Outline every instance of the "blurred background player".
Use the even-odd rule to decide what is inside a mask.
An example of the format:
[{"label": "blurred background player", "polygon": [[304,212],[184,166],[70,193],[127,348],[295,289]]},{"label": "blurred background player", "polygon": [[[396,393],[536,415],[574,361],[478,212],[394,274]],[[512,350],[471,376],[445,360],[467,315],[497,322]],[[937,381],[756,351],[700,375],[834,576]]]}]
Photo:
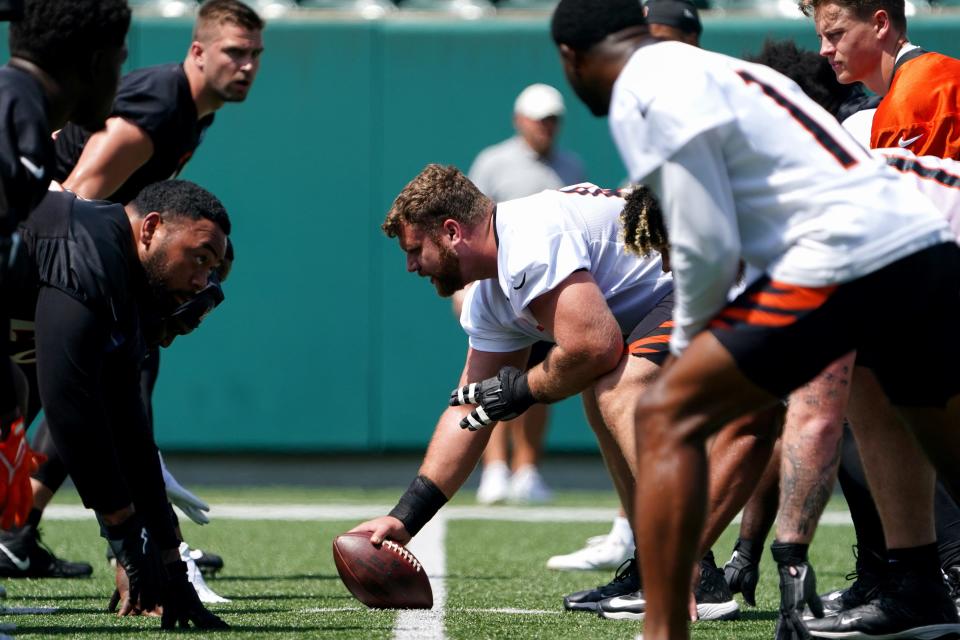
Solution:
[{"label": "blurred background player", "polygon": [[[546,567],[557,570],[575,570],[614,569],[633,556],[635,551],[635,543],[632,529],[625,511],[621,508],[608,534],[590,537],[585,547],[571,553],[554,556],[548,559]],[[682,41],[693,46],[699,46],[702,29],[698,8],[690,0],[649,0],[644,7],[651,35],[662,39]]]},{"label": "blurred background player", "polygon": [[[104,130],[96,131],[71,123],[62,128],[55,142],[56,166],[51,175],[65,188],[86,199],[106,199],[125,205],[147,185],[178,174],[198,147],[217,110],[227,103],[245,101],[259,68],[264,23],[252,9],[238,0],[208,0],[199,8],[190,47],[183,63],[152,66],[132,72],[123,78]],[[44,509],[67,475],[44,423],[40,424],[35,439],[37,449],[48,457],[33,479],[34,507],[27,526],[0,534],[0,574],[8,577],[87,575],[93,570],[86,563],[58,563],[49,570],[39,569],[48,563],[24,563],[17,560],[45,555],[38,543],[37,527]],[[207,505],[181,487],[164,467],[171,498],[198,524],[207,522],[203,510]],[[142,379],[144,400],[152,426],[151,397],[159,366],[159,349],[154,345],[149,352]],[[212,574],[223,566],[222,558],[182,547],[184,560]],[[207,601],[222,600],[203,585],[201,575],[190,573]]]},{"label": "blurred background player", "polygon": [[[583,182],[586,178],[582,162],[575,153],[559,148],[557,142],[565,110],[562,94],[554,87],[540,83],[527,86],[515,100],[513,118],[516,135],[481,151],[468,172],[471,181],[487,196],[495,202],[503,202],[527,196],[545,190]],[[549,413],[547,405],[537,404],[521,416],[504,424],[492,434],[483,456],[481,481],[477,492],[477,501],[482,504],[492,504],[506,500],[535,503],[548,501],[553,495],[538,470]],[[543,361],[550,344],[540,342],[532,348],[528,369]],[[462,293],[454,297],[454,312],[459,317]]]},{"label": "blurred background player", "polygon": [[[54,152],[51,133],[71,120],[95,130],[102,127],[116,92],[121,66],[126,57],[125,41],[131,18],[126,0],[26,0],[21,18],[11,24],[9,43],[11,59],[0,71],[0,116],[7,125],[0,130],[0,283],[3,306],[0,330],[8,341],[12,288],[24,284],[10,269],[20,241],[17,228],[47,193],[54,167]],[[22,439],[24,425],[13,384],[13,368],[5,356],[0,364],[0,434],[4,440],[4,454],[17,451],[10,439]],[[18,564],[39,574],[66,575],[89,574],[89,567],[60,562],[48,552],[38,546],[33,555],[14,556]],[[16,512],[14,518],[4,517],[4,521],[25,525],[30,507],[7,500],[5,507]],[[8,550],[1,548],[4,562],[12,561]],[[18,472],[13,479],[19,483],[23,478]]]}]

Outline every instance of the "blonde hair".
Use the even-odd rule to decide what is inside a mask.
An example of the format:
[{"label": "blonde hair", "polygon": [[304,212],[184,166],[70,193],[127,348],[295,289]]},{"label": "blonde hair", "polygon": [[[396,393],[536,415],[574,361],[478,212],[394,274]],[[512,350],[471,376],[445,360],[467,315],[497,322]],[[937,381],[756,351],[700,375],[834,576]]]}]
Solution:
[{"label": "blonde hair", "polygon": [[445,219],[453,219],[469,226],[479,223],[490,210],[493,203],[456,167],[430,163],[416,177],[411,180],[397,196],[381,227],[385,234],[390,238],[399,236],[405,224],[414,225],[429,233],[436,233]]}]

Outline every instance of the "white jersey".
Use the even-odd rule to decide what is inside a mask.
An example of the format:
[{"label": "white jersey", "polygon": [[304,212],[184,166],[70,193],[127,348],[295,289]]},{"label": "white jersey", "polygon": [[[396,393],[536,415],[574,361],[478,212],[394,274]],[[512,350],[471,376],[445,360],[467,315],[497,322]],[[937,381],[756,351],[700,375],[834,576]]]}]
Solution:
[{"label": "white jersey", "polygon": [[924,193],[937,207],[946,218],[959,243],[960,241],[960,161],[932,156],[917,156],[907,149],[897,147],[871,150],[884,158],[887,164],[898,171],[920,191]]},{"label": "white jersey", "polygon": [[659,196],[671,242],[671,264],[676,292],[671,350],[677,354],[723,307],[740,258],[778,281],[809,287],[837,284],[859,278],[910,254],[952,238],[942,215],[881,160],[872,156],[847,133],[833,117],[809,99],[794,82],[771,69],[675,42],[661,42],[638,48],[614,84],[610,113],[610,128],[633,182],[646,181]]},{"label": "white jersey", "polygon": [[629,333],[671,289],[671,276],[663,273],[658,254],[642,260],[625,252],[619,217],[626,201],[615,191],[605,190],[587,182],[558,190],[549,190],[524,198],[498,203],[494,215],[494,225],[498,246],[498,278],[479,281],[466,292],[461,314],[461,323],[468,335],[471,348],[488,352],[506,352],[519,350],[539,341],[554,340],[528,309],[530,302],[555,288],[574,272],[585,269],[591,273],[625,335]]}]

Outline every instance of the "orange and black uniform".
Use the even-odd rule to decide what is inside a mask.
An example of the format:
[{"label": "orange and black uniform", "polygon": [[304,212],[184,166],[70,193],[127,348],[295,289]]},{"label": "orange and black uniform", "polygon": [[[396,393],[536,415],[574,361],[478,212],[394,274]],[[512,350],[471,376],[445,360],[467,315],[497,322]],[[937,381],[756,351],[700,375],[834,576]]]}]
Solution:
[{"label": "orange and black uniform", "polygon": [[871,137],[871,148],[901,147],[909,149],[917,155],[929,155],[960,160],[960,60],[915,48],[897,60],[890,89],[880,103],[874,116]]}]

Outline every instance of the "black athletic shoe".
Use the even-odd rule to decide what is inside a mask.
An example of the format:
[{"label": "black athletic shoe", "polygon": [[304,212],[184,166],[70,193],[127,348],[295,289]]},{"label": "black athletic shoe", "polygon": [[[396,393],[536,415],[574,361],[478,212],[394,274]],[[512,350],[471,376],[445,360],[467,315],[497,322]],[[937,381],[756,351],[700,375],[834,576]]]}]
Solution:
[{"label": "black athletic shoe", "polygon": [[[856,570],[846,575],[846,580],[855,580],[847,589],[837,590],[821,595],[825,617],[836,616],[841,610],[852,609],[870,602],[876,595],[885,574],[884,568],[886,563],[884,558],[867,549],[860,553],[858,546],[854,545],[853,550],[856,561]],[[814,617],[808,607],[804,612],[803,619],[808,621]]]},{"label": "black athletic shoe", "polygon": [[39,530],[35,526],[28,525],[23,527],[6,531],[0,531],[0,576],[8,578],[74,578],[89,577],[93,570],[90,564],[82,562],[71,562],[57,558],[50,549],[42,543]]},{"label": "black athletic shoe", "polygon": [[728,584],[725,579],[724,573],[716,566],[712,550],[700,562],[700,580],[694,592],[699,620],[733,620],[739,618],[739,607]]},{"label": "black athletic shoe", "polygon": [[[697,604],[698,619],[703,620],[732,620],[739,617],[739,608],[722,573],[716,566],[712,553],[708,553],[700,562],[700,580],[694,594]],[[642,590],[638,590],[633,593],[609,598],[602,601],[597,608],[598,615],[602,618],[624,620],[643,620],[646,602]]]},{"label": "black athletic shoe", "polygon": [[[190,548],[188,552],[189,556],[193,559],[201,573],[206,578],[212,578],[223,568],[224,562],[221,556],[198,549]],[[181,545],[181,557],[183,556],[182,547]]]},{"label": "black athletic shoe", "polygon": [[640,577],[635,559],[631,558],[620,565],[612,581],[605,585],[601,585],[594,589],[584,590],[569,594],[563,598],[564,608],[569,611],[597,611],[598,605],[604,599],[631,594],[640,588]]},{"label": "black athletic shoe", "polygon": [[927,585],[912,577],[900,576],[887,579],[879,588],[875,597],[865,604],[841,611],[835,616],[807,621],[807,627],[813,637],[885,640],[894,638],[924,640],[954,639],[960,637],[960,623],[955,605],[942,582]]}]

